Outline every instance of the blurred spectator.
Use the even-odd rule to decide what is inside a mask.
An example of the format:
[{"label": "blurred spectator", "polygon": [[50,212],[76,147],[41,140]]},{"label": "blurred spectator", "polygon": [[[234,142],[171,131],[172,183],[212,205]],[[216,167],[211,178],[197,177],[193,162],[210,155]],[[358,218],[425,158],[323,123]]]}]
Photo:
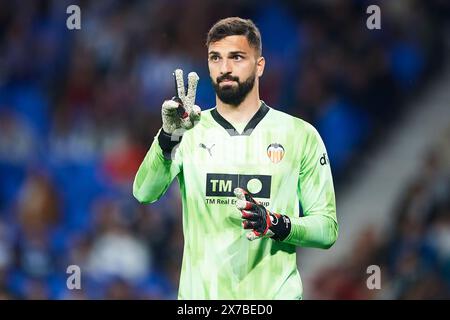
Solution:
[{"label": "blurred spectator", "polygon": [[151,272],[151,261],[150,252],[145,248],[144,244],[131,234],[127,222],[127,217],[123,214],[119,205],[113,201],[101,201],[94,210],[95,222],[96,227],[94,231],[95,237],[87,259],[86,272],[91,276],[95,278],[114,277],[119,277],[130,282],[137,281],[145,278],[146,274]]},{"label": "blurred spectator", "polygon": [[[316,280],[315,297],[325,299],[366,299],[372,297],[387,299],[450,299],[450,203],[448,195],[450,194],[450,163],[447,150],[450,150],[450,125],[447,131],[431,150],[425,159],[422,167],[400,201],[398,206],[391,216],[394,223],[388,230],[390,235],[382,242],[378,243],[373,241],[375,237],[368,237],[367,230],[362,233],[351,253],[350,259],[343,263],[322,271]],[[376,290],[371,291],[366,288],[365,268],[372,264],[379,265],[382,271],[382,282],[380,291]],[[341,277],[334,277],[338,271]]]}]

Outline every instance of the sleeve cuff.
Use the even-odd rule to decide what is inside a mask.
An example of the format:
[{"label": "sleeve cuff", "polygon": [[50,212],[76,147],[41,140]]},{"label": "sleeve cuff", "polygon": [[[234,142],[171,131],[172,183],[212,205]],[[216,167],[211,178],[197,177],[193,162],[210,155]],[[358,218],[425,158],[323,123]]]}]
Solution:
[{"label": "sleeve cuff", "polygon": [[291,223],[291,228],[289,233],[283,241],[287,243],[299,246],[304,236],[306,230],[305,230],[304,226],[301,221],[301,218],[297,217],[298,218],[292,218],[290,219]]},{"label": "sleeve cuff", "polygon": [[178,136],[167,133],[161,128],[158,138],[159,145],[162,150],[164,158],[168,160],[173,160],[172,157],[172,152],[177,145],[181,142],[182,136]]}]

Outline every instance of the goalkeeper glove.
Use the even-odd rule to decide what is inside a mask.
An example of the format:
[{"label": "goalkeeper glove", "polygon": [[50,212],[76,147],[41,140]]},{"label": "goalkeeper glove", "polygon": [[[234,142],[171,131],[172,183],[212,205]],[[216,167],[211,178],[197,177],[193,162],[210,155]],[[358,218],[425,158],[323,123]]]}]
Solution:
[{"label": "goalkeeper glove", "polygon": [[188,91],[186,95],[183,77],[183,72],[180,68],[174,71],[176,96],[169,100],[164,101],[162,108],[162,129],[158,137],[159,144],[166,159],[172,159],[175,147],[180,141],[184,131],[190,129],[200,120],[201,110],[195,103],[197,85],[199,78],[196,72],[189,73],[188,78]]},{"label": "goalkeeper glove", "polygon": [[176,96],[169,100],[164,101],[162,108],[162,127],[165,133],[170,135],[175,134],[181,136],[183,131],[190,129],[200,120],[201,110],[195,103],[197,85],[199,78],[196,72],[190,72],[188,75],[188,90],[186,95],[183,77],[183,72],[180,68],[174,71],[176,91]]},{"label": "goalkeeper glove", "polygon": [[275,240],[280,241],[284,240],[289,235],[291,228],[291,222],[288,216],[270,212],[264,206],[260,204],[251,196],[249,192],[241,188],[235,188],[234,193],[237,198],[236,205],[242,214],[243,224],[243,229],[251,229],[251,232],[247,233],[247,239],[251,241],[263,237],[269,237]]}]

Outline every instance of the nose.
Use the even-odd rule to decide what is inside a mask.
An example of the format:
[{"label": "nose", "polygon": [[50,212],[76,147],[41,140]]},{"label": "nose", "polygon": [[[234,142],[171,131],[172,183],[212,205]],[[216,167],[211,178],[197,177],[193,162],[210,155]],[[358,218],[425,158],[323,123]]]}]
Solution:
[{"label": "nose", "polygon": [[220,67],[220,71],[221,75],[225,74],[230,73],[232,72],[231,65],[230,61],[227,59],[223,59]]}]

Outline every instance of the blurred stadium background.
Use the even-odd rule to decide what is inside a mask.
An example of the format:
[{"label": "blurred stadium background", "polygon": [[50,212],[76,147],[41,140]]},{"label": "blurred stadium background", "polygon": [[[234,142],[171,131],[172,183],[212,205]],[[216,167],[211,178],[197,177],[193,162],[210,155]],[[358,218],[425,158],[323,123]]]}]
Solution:
[{"label": "blurred stadium background", "polygon": [[[155,1],[45,1],[0,1],[0,299],[174,299],[176,295],[183,246],[180,197],[175,183],[158,203],[143,207],[132,198],[131,187],[135,172],[161,123],[160,107],[163,100],[173,95],[172,71],[177,67],[200,73],[197,104],[206,109],[214,106],[214,94],[209,80],[204,42],[207,30],[218,19],[229,16],[241,16],[253,19],[263,33],[263,51],[267,65],[262,81],[261,96],[269,105],[309,121],[318,128],[327,146],[336,184],[340,238],[331,250],[300,249],[298,261],[307,299],[415,299],[450,298],[450,73],[448,57],[450,2],[443,0],[418,0],[266,1],[244,0],[210,1],[191,0]],[[81,30],[66,29],[66,7],[77,3],[81,9]],[[381,30],[367,30],[366,7],[375,3],[381,7]],[[81,290],[68,290],[66,268],[74,263],[82,269]],[[381,290],[368,290],[366,268],[373,264],[381,267]]]}]

